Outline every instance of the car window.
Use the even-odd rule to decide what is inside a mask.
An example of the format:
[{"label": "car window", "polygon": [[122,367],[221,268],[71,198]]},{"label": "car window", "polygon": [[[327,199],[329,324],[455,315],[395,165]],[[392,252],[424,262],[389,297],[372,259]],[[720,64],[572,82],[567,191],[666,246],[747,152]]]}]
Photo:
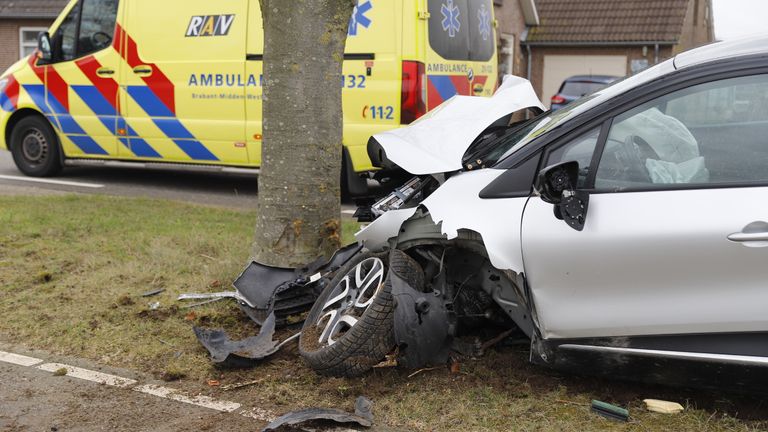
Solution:
[{"label": "car window", "polygon": [[682,184],[696,185],[761,182],[768,182],[768,120],[768,75],[754,75],[711,82],[676,91],[641,105],[614,118],[596,174],[595,188],[611,190],[661,188]]},{"label": "car window", "polygon": [[593,92],[606,87],[607,84],[597,83],[593,82],[573,81],[566,81],[563,85],[559,93],[569,96],[575,96],[579,97]]},{"label": "car window", "polygon": [[81,19],[79,36],[78,41],[78,56],[80,57],[103,49],[111,45],[115,27],[118,5],[118,0],[83,0],[82,5],[83,10]]},{"label": "car window", "polygon": [[585,133],[563,145],[551,150],[548,155],[544,165],[545,167],[564,162],[576,161],[579,165],[579,175],[577,187],[581,188],[585,187],[592,159],[598,141],[600,130],[600,126]]},{"label": "car window", "polygon": [[429,35],[429,41],[432,49],[442,57],[449,60],[472,61],[487,61],[492,58],[495,47],[495,37],[492,17],[493,5],[491,0],[428,0],[428,7],[430,16],[428,25]]}]

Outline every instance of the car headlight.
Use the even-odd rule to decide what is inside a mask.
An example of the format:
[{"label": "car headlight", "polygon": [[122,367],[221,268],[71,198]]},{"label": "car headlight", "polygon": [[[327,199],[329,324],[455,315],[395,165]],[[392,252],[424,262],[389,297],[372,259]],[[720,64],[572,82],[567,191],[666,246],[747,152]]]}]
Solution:
[{"label": "car headlight", "polygon": [[0,79],[0,93],[3,93],[5,90],[7,86],[9,80],[7,78],[4,78]]}]

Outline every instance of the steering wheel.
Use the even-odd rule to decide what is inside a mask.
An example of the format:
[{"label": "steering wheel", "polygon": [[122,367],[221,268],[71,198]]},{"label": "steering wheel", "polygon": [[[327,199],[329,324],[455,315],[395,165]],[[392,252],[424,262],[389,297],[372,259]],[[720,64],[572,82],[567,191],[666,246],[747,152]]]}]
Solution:
[{"label": "steering wheel", "polygon": [[112,40],[112,36],[106,33],[107,32],[98,31],[93,33],[90,37],[92,44],[96,47],[105,47],[111,44]]},{"label": "steering wheel", "polygon": [[655,150],[651,147],[647,141],[636,135],[628,135],[624,141],[609,138],[608,140],[617,143],[613,152],[614,160],[609,172],[609,178],[616,180],[645,183],[652,183],[651,179],[645,163],[646,159],[653,159],[660,160],[661,158]]}]

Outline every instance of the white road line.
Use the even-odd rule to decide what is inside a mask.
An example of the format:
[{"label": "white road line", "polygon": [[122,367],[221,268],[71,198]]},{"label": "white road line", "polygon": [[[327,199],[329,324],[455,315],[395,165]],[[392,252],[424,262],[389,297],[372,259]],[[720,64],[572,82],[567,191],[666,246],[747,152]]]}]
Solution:
[{"label": "white road line", "polygon": [[357,211],[353,210],[342,210],[341,213],[344,214],[355,215],[353,214]]},{"label": "white road line", "polygon": [[63,368],[67,370],[67,376],[69,376],[85,380],[122,388],[129,387],[137,383],[137,381],[130,379],[108,374],[59,363],[47,363],[36,367],[38,369],[50,372],[54,372]]},{"label": "white road line", "polygon": [[20,176],[4,175],[0,175],[0,179],[40,183],[60,185],[69,186],[89,188],[102,188],[105,186],[101,184],[67,181],[61,180],[45,179],[29,177]]},{"label": "white road line", "polygon": [[35,358],[12,353],[0,351],[0,361],[17,365],[28,367],[44,362],[42,361],[44,360]]},{"label": "white road line", "polygon": [[218,401],[210,397],[201,395],[190,397],[180,393],[175,389],[151,384],[147,384],[133,388],[133,390],[143,393],[159,397],[177,401],[202,407],[224,412],[231,412],[236,410],[242,406],[238,403],[225,401]]}]

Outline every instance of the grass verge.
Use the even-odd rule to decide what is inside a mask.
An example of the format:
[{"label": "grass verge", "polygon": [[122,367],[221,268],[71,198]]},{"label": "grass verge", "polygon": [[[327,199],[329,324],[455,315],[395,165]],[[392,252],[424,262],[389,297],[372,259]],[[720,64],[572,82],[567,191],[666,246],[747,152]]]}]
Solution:
[{"label": "grass verge", "polygon": [[[70,195],[35,197],[0,197],[0,339],[60,354],[87,358],[107,365],[136,369],[210,394],[225,393],[204,383],[213,378],[223,385],[251,381],[258,383],[219,395],[224,398],[248,400],[279,412],[310,406],[350,407],[355,396],[363,393],[374,400],[377,422],[409,430],[604,430],[749,431],[768,427],[766,408],[760,400],[561,375],[528,364],[525,346],[500,348],[479,359],[465,359],[458,374],[440,368],[410,376],[412,371],[381,369],[359,379],[332,379],[317,376],[301,362],[294,348],[283,350],[272,360],[250,370],[220,370],[211,366],[206,352],[196,341],[191,330],[193,324],[222,327],[237,335],[254,334],[258,329],[228,300],[188,310],[174,300],[179,293],[226,290],[247,261],[255,218],[254,212],[209,208],[167,201]],[[633,420],[626,424],[614,423],[589,413],[589,400],[599,399],[629,407]],[[679,401],[688,408],[680,415],[663,415],[644,412],[641,401],[646,397]],[[356,224],[347,220],[343,225],[344,241],[351,241]],[[166,290],[155,297],[141,297],[142,293],[162,288]],[[159,301],[157,310],[149,306]]]}]

